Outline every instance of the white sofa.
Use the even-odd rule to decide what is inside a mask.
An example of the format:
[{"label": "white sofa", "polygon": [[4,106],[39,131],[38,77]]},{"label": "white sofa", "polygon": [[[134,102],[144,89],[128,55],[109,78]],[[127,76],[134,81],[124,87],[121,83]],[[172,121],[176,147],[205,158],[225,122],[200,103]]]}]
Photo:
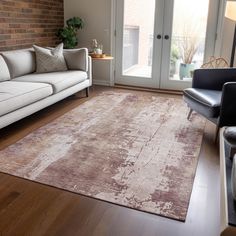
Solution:
[{"label": "white sofa", "polygon": [[88,50],[84,48],[79,49],[69,50],[64,50],[64,56],[68,67],[68,71],[45,73],[39,74],[35,73],[36,69],[36,61],[34,49],[28,49],[9,51],[0,53],[0,129],[12,123],[32,114],[65,98],[81,90],[86,89],[87,97],[89,88],[92,84],[92,76],[91,59],[88,55]]}]

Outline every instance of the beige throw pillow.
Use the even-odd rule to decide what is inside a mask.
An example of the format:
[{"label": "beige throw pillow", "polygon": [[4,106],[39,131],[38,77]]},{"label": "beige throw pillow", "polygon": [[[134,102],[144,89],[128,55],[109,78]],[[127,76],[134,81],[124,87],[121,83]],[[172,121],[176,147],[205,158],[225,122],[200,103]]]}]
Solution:
[{"label": "beige throw pillow", "polygon": [[56,47],[52,49],[48,49],[34,45],[33,46],[34,49],[36,54],[36,73],[44,73],[51,72],[64,71],[68,70],[67,67],[63,54],[63,42]]}]

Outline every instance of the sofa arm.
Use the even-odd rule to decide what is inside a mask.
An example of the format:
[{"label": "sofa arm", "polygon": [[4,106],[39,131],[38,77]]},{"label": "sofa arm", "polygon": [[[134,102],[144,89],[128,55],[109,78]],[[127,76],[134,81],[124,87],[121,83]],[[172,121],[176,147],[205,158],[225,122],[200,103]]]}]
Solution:
[{"label": "sofa arm", "polygon": [[89,86],[92,86],[92,60],[91,56],[88,56],[88,70],[87,74],[88,72]]},{"label": "sofa arm", "polygon": [[218,123],[219,127],[228,126],[236,126],[236,82],[228,82],[224,84],[222,94],[221,104],[220,115]]},{"label": "sofa arm", "polygon": [[63,52],[67,65],[68,69],[71,70],[81,70],[87,72],[88,72],[88,49],[86,48],[80,48],[78,49],[64,49]]},{"label": "sofa arm", "polygon": [[236,68],[219,68],[215,69],[198,69],[194,71],[193,78],[192,87],[195,88],[205,89],[218,90],[222,90],[223,86],[226,82],[235,81],[236,81]]}]

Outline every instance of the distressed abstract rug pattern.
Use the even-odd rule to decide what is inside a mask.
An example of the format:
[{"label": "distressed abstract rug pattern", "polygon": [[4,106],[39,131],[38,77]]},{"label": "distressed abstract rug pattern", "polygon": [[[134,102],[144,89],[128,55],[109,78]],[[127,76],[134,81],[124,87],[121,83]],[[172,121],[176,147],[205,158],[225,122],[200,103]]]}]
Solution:
[{"label": "distressed abstract rug pattern", "polygon": [[186,106],[181,99],[161,97],[151,93],[112,92],[104,92],[88,101],[43,127],[33,132],[16,143],[0,151],[0,171],[95,198],[179,220],[185,220],[191,194],[202,139],[205,120],[194,114],[191,121],[187,121],[186,116],[188,111]]}]

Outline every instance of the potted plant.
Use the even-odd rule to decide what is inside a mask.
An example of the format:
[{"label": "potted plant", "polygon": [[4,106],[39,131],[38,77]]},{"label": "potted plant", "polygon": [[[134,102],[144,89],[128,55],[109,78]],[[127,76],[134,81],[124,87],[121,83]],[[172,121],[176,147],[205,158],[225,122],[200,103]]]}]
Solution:
[{"label": "potted plant", "polygon": [[184,33],[181,40],[180,41],[179,49],[182,61],[182,63],[180,63],[180,68],[179,73],[181,81],[184,78],[190,78],[192,77],[192,73],[191,73],[194,69],[194,65],[193,60],[194,56],[196,53],[198,49],[199,45],[199,36],[198,38],[197,34],[191,33],[191,29],[190,31]]},{"label": "potted plant", "polygon": [[64,44],[64,48],[68,49],[72,49],[76,47],[78,43],[77,33],[80,28],[81,30],[84,26],[84,20],[79,17],[75,17],[68,19],[66,22],[67,26],[58,30],[57,34],[56,34],[59,38]]}]

